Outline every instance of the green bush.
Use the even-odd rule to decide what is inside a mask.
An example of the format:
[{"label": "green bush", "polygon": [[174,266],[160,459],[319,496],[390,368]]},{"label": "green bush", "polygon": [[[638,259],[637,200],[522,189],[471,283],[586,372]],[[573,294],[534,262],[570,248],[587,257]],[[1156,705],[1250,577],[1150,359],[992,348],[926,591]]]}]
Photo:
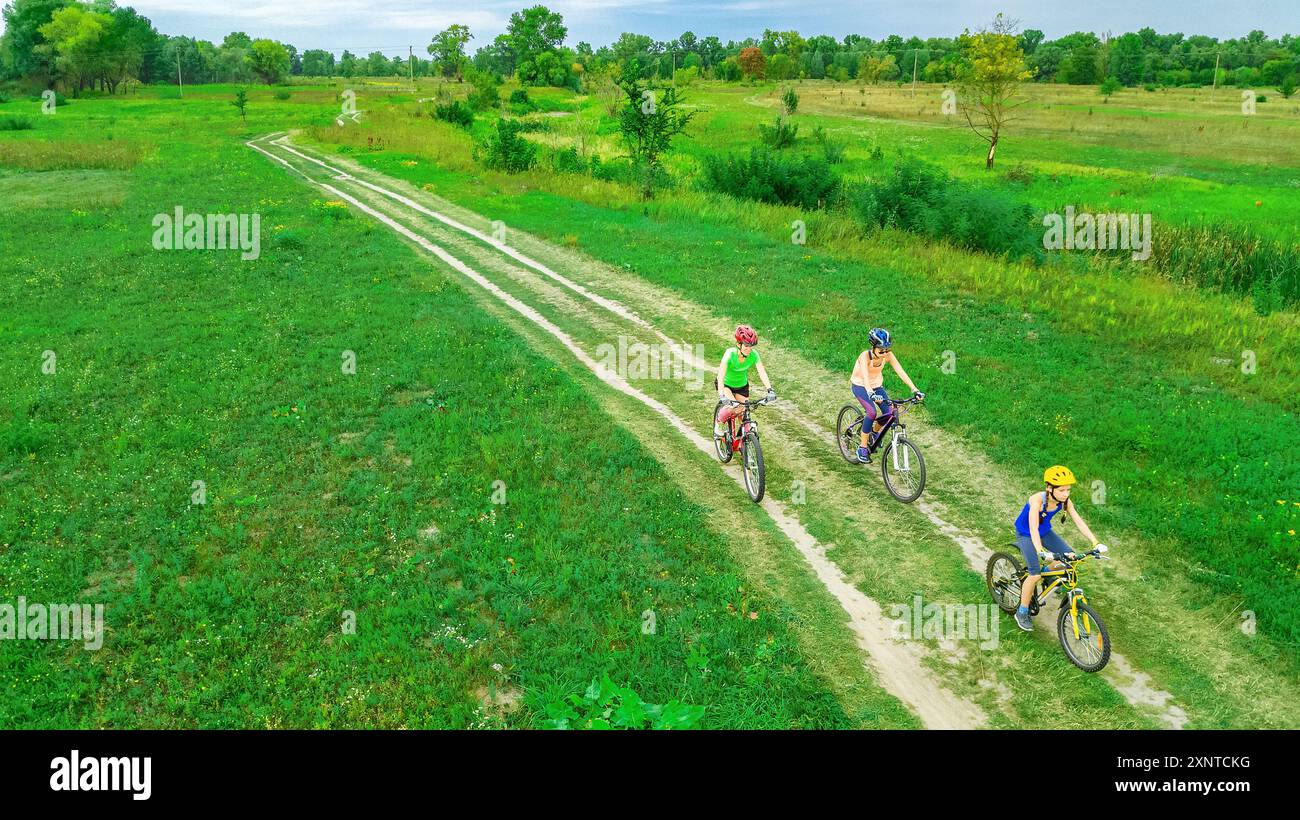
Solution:
[{"label": "green bush", "polygon": [[517,116],[523,116],[537,110],[537,105],[529,96],[526,89],[519,88],[513,91],[510,95],[508,102],[512,112]]},{"label": "green bush", "polygon": [[476,148],[475,155],[486,167],[511,173],[518,173],[532,168],[536,161],[537,146],[520,136],[523,129],[518,120],[498,119],[495,127]]},{"label": "green bush", "polygon": [[496,76],[488,72],[483,72],[471,69],[467,75],[474,88],[467,98],[466,102],[472,110],[479,112],[496,109],[500,104],[499,82]]},{"label": "green bush", "polygon": [[899,162],[883,180],[866,183],[852,191],[846,197],[849,210],[868,228],[891,227],[946,241],[961,247],[1019,258],[1042,259],[1041,235],[1035,229],[1035,215],[1029,204],[997,190],[956,181],[939,169],[911,158]]},{"label": "green bush", "polygon": [[774,149],[783,149],[794,145],[797,140],[798,126],[789,124],[782,117],[778,116],[773,127],[760,123],[758,127],[761,142]]},{"label": "green bush", "polygon": [[573,146],[550,152],[550,163],[553,170],[558,173],[585,173],[588,169],[588,164]]},{"label": "green bush", "polygon": [[34,127],[32,122],[29,118],[11,115],[0,116],[0,131],[8,131],[29,130]]},{"label": "green bush", "polygon": [[288,100],[291,96],[289,91],[283,89],[279,89],[274,92],[275,99],[280,100]]},{"label": "green bush", "polygon": [[740,198],[778,204],[794,205],[809,210],[822,207],[833,198],[840,185],[839,179],[826,161],[815,157],[779,154],[769,149],[754,146],[748,155],[705,155],[703,185],[707,189]]},{"label": "green bush", "polygon": [[474,120],[474,114],[468,105],[459,101],[454,101],[450,103],[435,105],[434,116],[438,119],[466,128],[470,128]]}]

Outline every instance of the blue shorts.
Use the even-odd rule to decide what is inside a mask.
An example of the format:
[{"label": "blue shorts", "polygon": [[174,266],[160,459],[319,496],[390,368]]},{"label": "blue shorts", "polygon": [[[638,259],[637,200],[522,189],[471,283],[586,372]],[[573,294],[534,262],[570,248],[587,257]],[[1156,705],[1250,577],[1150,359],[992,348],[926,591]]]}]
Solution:
[{"label": "blue shorts", "polygon": [[[1038,554],[1034,547],[1031,537],[1027,536],[1017,535],[1016,542],[1025,560],[1030,575],[1041,575],[1041,566]],[[1055,531],[1040,532],[1040,538],[1043,548],[1049,552],[1058,555],[1072,551],[1067,543]]]},{"label": "blue shorts", "polygon": [[879,387],[869,391],[864,387],[854,384],[852,388],[853,395],[863,407],[868,421],[874,422],[878,415],[887,416],[892,412],[892,406],[888,404],[889,398],[883,387]]}]

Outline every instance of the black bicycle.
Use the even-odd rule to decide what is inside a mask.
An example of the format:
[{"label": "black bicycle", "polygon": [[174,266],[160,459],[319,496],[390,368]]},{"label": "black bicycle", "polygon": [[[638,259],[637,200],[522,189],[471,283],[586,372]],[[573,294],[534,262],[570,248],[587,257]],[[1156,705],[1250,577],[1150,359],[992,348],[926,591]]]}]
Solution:
[{"label": "black bicycle", "polygon": [[[762,500],[765,490],[765,471],[757,423],[752,416],[752,409],[770,403],[775,397],[762,399],[739,401],[733,403],[745,409],[742,416],[732,416],[721,438],[713,436],[715,451],[723,464],[729,462],[735,453],[740,452],[744,485],[752,501],[758,503]],[[731,402],[719,400],[713,412],[714,430],[722,408]]]},{"label": "black bicycle", "polygon": [[[905,435],[906,427],[901,418],[903,410],[910,405],[919,403],[922,399],[914,397],[903,401],[889,400],[895,411],[886,417],[886,424],[878,434],[868,433],[869,453],[874,454],[889,435],[881,457],[881,474],[887,490],[900,502],[911,503],[921,496],[925,485],[925,464],[921,452]],[[858,403],[844,405],[839,412],[837,423],[837,438],[841,455],[847,461],[854,464],[862,463],[857,456],[858,440],[863,428],[865,413]]]}]

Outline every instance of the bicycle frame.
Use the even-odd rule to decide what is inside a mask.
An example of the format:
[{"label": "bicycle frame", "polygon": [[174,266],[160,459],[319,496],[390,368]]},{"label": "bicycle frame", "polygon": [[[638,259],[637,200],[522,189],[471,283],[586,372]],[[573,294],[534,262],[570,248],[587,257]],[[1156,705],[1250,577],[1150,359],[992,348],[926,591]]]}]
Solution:
[{"label": "bicycle frame", "polygon": [[730,445],[733,452],[739,452],[746,434],[756,427],[756,423],[752,415],[752,407],[759,406],[766,403],[765,399],[751,401],[747,400],[736,402],[743,407],[744,412],[741,417],[734,416],[728,421],[732,439]]},{"label": "bicycle frame", "polygon": [[[890,400],[890,405],[895,408],[895,412],[888,415],[886,423],[868,449],[873,455],[879,448],[886,435],[892,431],[891,441],[895,445],[892,450],[895,471],[909,469],[907,462],[908,457],[905,452],[902,457],[903,463],[899,464],[899,448],[897,444],[899,437],[905,433],[905,425],[900,418],[905,406],[912,401],[901,402]],[[862,433],[868,419],[864,416],[848,428],[852,432],[856,426],[856,434]]]},{"label": "bicycle frame", "polygon": [[[1086,553],[1073,561],[1067,560],[1060,562],[1066,564],[1062,568],[1041,572],[1041,591],[1033,600],[1035,607],[1041,609],[1045,604],[1050,594],[1060,586],[1068,598],[1072,625],[1076,641],[1080,638],[1078,622],[1078,605],[1088,603],[1084,592],[1078,585],[1078,565],[1092,556]],[[1048,583],[1049,575],[1053,579]]]}]

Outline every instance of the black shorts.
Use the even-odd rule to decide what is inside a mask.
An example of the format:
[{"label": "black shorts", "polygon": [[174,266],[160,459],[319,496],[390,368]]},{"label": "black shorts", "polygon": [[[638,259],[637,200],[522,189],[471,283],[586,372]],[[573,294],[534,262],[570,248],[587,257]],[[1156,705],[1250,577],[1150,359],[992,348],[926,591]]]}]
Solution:
[{"label": "black shorts", "polygon": [[[731,391],[733,395],[744,397],[745,399],[749,399],[749,384],[747,383],[743,387],[735,388],[728,387],[727,389]],[[715,390],[717,390],[718,386],[716,377],[714,381]]]}]

